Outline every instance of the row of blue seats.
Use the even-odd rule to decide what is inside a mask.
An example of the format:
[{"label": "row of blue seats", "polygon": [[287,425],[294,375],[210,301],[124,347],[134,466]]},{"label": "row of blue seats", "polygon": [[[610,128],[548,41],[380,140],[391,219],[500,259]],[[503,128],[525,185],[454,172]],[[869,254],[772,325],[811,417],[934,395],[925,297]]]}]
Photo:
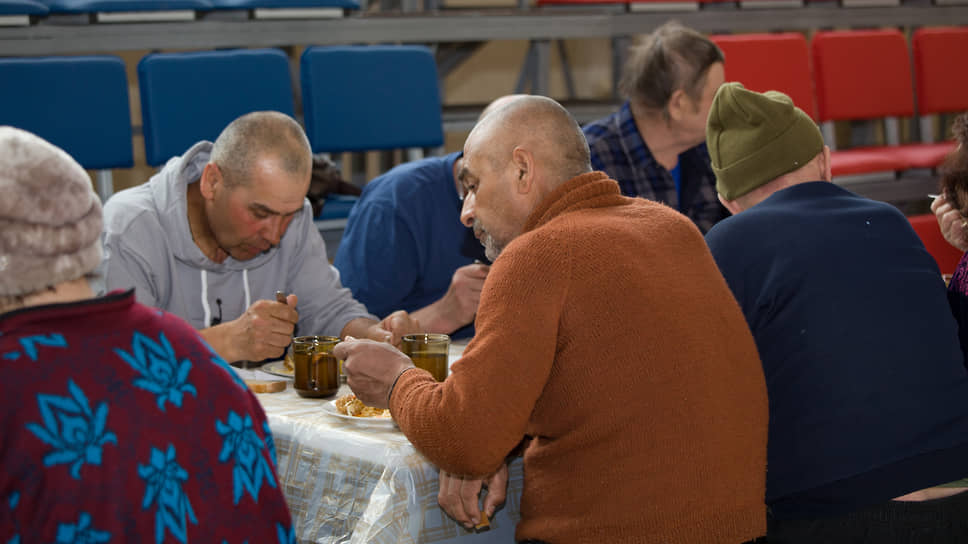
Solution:
[{"label": "row of blue seats", "polygon": [[[427,46],[313,46],[303,52],[299,65],[304,126],[313,151],[329,153],[437,147],[443,145],[440,90],[435,59]],[[152,53],[142,58],[137,67],[146,161],[156,167],[200,140],[214,140],[227,124],[240,115],[257,110],[276,110],[297,117],[288,55],[277,49],[240,49],[179,53]],[[0,59],[0,125],[11,125],[36,133],[69,152],[84,167],[95,171],[133,166],[132,133],[125,63],[113,55]],[[108,197],[112,190],[109,179],[98,186],[103,199]]]},{"label": "row of blue seats", "polygon": [[358,10],[360,6],[358,0],[0,0],[0,15],[12,15],[45,16],[49,14],[74,14],[128,12],[151,12],[188,10],[192,11],[243,10],[262,8],[338,8],[346,10]]}]

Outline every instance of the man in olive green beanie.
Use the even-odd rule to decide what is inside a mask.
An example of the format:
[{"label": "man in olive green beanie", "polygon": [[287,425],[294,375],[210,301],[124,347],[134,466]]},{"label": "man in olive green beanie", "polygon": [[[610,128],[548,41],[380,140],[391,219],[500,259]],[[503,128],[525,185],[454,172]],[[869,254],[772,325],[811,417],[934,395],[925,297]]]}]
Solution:
[{"label": "man in olive green beanie", "polygon": [[[810,117],[794,105],[788,95],[775,91],[759,93],[745,89],[740,83],[733,82],[722,85],[715,96],[707,122],[707,145],[717,182],[716,187],[722,202],[733,214],[758,202],[774,191],[795,182],[788,174],[803,171],[792,178],[810,181],[831,180],[829,149],[825,146],[819,129]],[[751,193],[755,195],[736,202],[738,198]]]},{"label": "man in olive green beanie", "polygon": [[940,272],[905,217],[893,206],[858,196],[830,182],[830,153],[813,121],[780,92],[756,93],[734,82],[721,87],[714,98],[707,124],[707,143],[721,201],[734,215],[716,224],[705,236],[712,255],[741,307],[755,339],[766,379],[769,403],[766,491],[768,541],[792,544],[859,542],[894,544],[913,542],[968,542],[968,493],[963,483],[946,484],[968,476],[968,375]]}]

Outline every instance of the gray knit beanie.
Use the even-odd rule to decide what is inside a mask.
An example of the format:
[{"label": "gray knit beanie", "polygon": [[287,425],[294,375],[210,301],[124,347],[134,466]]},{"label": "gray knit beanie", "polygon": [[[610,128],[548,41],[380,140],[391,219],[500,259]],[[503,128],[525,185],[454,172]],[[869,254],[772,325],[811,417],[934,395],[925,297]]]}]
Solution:
[{"label": "gray knit beanie", "polygon": [[101,258],[100,236],[102,225],[101,204],[84,169],[63,150],[28,132],[8,126],[0,126],[0,296],[26,295],[63,282],[77,279],[97,268]]}]

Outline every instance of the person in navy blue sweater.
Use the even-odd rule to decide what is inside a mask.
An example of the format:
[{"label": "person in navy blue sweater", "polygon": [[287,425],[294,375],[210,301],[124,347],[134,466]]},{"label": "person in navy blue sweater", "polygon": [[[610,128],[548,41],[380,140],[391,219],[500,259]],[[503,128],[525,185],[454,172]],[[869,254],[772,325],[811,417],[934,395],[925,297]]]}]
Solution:
[{"label": "person in navy blue sweater", "polygon": [[949,309],[939,269],[903,215],[893,206],[861,197],[831,183],[830,154],[814,122],[780,92],[756,93],[730,82],[717,92],[708,122],[707,140],[721,202],[734,214],[711,229],[705,240],[742,308],[757,343],[767,381],[770,412],[767,473],[768,538],[771,543],[908,542],[968,542],[968,483],[956,481],[968,476],[968,377],[959,343],[957,325]]}]

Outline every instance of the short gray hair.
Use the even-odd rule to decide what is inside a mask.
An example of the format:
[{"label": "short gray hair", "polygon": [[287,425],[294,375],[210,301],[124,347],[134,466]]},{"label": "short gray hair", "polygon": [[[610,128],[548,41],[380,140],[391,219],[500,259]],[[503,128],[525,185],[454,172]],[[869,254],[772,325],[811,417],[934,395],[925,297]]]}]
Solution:
[{"label": "short gray hair", "polygon": [[210,161],[218,166],[228,185],[247,184],[253,164],[260,157],[268,154],[277,159],[280,166],[287,173],[296,174],[312,170],[312,152],[307,138],[301,126],[290,116],[275,111],[259,111],[244,115],[231,122],[219,135],[212,148]]}]

